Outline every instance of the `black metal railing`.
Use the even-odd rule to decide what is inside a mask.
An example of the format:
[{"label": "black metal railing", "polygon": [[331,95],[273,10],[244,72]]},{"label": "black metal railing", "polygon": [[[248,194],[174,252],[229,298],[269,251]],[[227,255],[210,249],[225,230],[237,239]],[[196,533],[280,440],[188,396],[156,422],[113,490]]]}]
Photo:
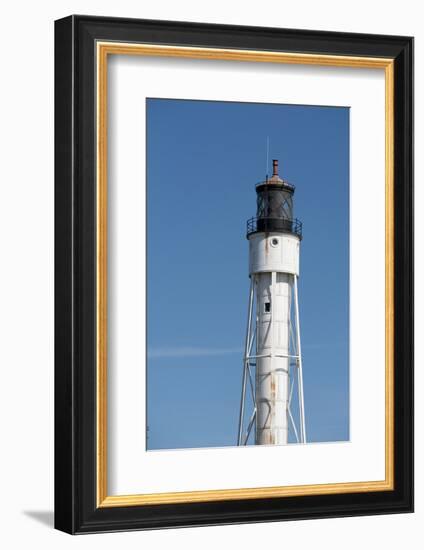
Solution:
[{"label": "black metal railing", "polygon": [[298,219],[272,218],[252,217],[247,222],[247,236],[256,232],[279,232],[292,233],[302,238],[302,222]]}]

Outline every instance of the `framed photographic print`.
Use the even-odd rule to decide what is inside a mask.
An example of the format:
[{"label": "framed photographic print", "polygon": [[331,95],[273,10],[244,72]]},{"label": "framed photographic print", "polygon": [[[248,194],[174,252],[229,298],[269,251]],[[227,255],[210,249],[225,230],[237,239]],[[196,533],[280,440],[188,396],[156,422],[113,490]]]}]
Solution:
[{"label": "framed photographic print", "polygon": [[413,510],[413,247],[412,38],[404,37],[77,16],[70,16],[55,23],[55,526],[62,531],[78,533],[404,512]]}]

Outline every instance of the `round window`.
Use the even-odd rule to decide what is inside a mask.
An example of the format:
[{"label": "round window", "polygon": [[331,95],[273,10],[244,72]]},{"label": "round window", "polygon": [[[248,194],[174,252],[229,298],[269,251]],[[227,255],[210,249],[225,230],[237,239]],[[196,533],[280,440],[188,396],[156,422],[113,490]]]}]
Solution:
[{"label": "round window", "polygon": [[279,243],[279,239],[274,237],[274,238],[271,239],[271,244],[273,247],[277,247]]}]

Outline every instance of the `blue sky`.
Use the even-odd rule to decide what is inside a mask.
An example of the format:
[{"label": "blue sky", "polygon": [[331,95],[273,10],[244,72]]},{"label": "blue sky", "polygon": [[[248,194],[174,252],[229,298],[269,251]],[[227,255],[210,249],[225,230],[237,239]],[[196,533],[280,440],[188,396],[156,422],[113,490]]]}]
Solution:
[{"label": "blue sky", "polygon": [[300,268],[299,295],[307,436],[310,442],[339,441],[349,439],[348,295],[349,285],[349,108],[339,107],[303,106],[179,100],[147,99],[147,339],[148,343],[147,394],[148,449],[228,446],[236,443],[242,369],[242,351],[245,334],[249,282],[248,273],[248,243],[245,237],[246,220],[255,214],[255,184],[266,176],[266,143],[269,136],[269,159],[279,159],[280,175],[296,186],[294,201],[295,216],[303,222]]}]

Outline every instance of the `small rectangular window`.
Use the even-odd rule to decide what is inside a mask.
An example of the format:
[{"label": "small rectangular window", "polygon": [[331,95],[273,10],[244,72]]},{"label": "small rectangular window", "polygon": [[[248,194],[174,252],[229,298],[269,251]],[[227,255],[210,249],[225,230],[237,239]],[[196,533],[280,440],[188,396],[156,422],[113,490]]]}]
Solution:
[{"label": "small rectangular window", "polygon": [[269,302],[265,302],[264,307],[265,305],[265,313],[269,313],[271,310],[271,303]]}]

